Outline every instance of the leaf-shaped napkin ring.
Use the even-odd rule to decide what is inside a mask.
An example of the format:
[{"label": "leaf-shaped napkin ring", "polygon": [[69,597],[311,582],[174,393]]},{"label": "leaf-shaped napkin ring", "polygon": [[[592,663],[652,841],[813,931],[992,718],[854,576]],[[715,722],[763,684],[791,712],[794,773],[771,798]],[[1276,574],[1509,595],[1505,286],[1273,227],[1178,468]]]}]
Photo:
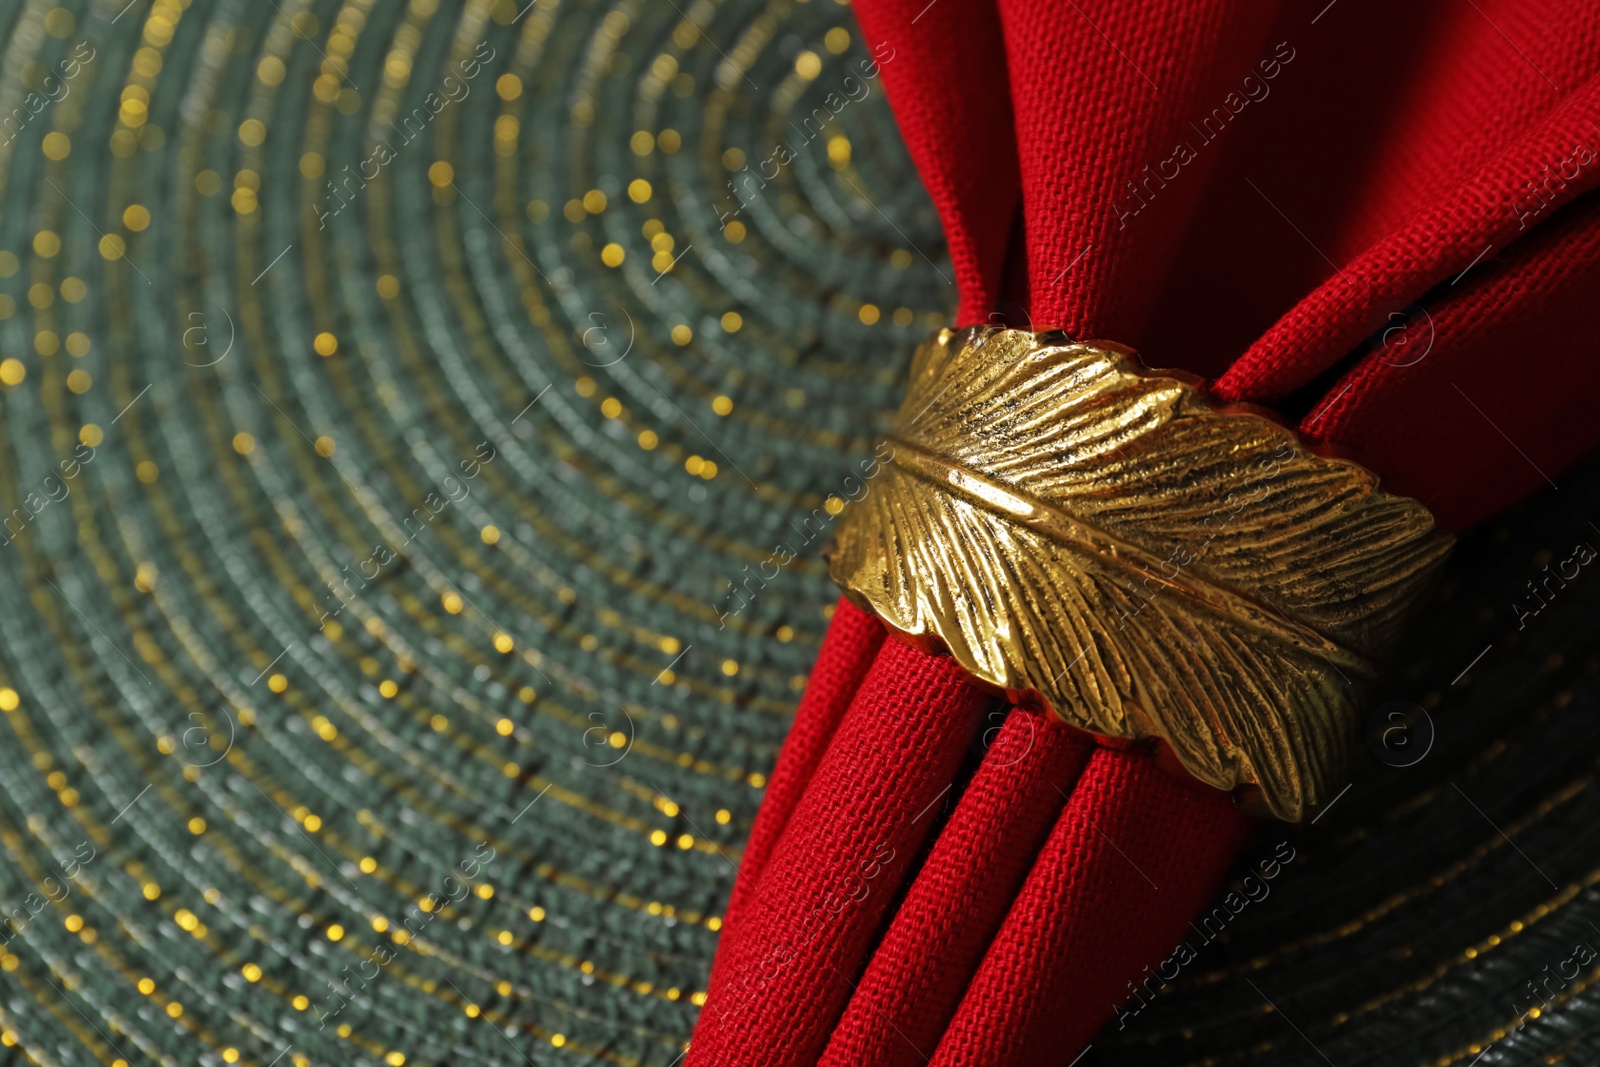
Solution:
[{"label": "leaf-shaped napkin ring", "polygon": [[1046,706],[1068,723],[1105,739],[1159,738],[1194,777],[1260,803],[1275,816],[1297,822],[1340,790],[1364,696],[1409,607],[1415,604],[1452,543],[1419,502],[1380,491],[1377,476],[1354,463],[1315,455],[1288,428],[1253,410],[1214,407],[1192,381],[1146,371],[1125,351],[1046,334],[978,327],[941,332],[916,351],[909,392],[889,434],[890,459],[842,519],[829,555],[833,577],[855,601],[901,633],[948,650],[963,667],[1016,700]]}]

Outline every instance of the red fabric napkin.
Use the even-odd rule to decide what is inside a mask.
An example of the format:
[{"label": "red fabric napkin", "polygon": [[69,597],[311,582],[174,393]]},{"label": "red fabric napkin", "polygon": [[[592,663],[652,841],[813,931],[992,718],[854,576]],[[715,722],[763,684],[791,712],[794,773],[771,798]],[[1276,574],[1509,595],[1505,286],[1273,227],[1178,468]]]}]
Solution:
[{"label": "red fabric napkin", "polygon": [[[1593,295],[1600,284],[1600,170],[1600,25],[1578,0],[1337,0],[1299,4],[1246,0],[856,0],[856,10],[911,153],[943,220],[960,291],[959,325],[994,322],[1134,345],[1151,367],[1179,367],[1212,378],[1219,399],[1273,405],[1309,440],[1357,459],[1458,530],[1554,479],[1596,441]],[[998,712],[951,661],[918,653],[842,601],[754,830],[733,898],[689,1064],[1059,1064],[1071,1061],[1216,890],[1251,828],[1225,795],[1160,770],[1142,750],[1112,751],[1016,708]],[[969,776],[962,763],[975,738],[983,756]]]}]

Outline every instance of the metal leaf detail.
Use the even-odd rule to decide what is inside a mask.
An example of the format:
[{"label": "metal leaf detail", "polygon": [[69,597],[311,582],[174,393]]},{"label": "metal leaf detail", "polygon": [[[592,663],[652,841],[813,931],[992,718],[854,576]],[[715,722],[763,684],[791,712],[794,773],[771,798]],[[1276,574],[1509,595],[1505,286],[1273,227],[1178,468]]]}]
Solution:
[{"label": "metal leaf detail", "polygon": [[1193,775],[1219,788],[1257,790],[1272,814],[1296,821],[1339,790],[1365,686],[1450,543],[1420,503],[1380,491],[1375,475],[1354,463],[1313,455],[1287,428],[1256,412],[1216,408],[1187,380],[1146,372],[1122,351],[1052,335],[973,327],[940,333],[916,352],[910,389],[888,439],[894,455],[842,519],[830,555],[832,574],[855,600],[907,635],[932,639],[980,678],[1020,698],[1041,701],[1067,722],[1104,738],[1160,738]]}]

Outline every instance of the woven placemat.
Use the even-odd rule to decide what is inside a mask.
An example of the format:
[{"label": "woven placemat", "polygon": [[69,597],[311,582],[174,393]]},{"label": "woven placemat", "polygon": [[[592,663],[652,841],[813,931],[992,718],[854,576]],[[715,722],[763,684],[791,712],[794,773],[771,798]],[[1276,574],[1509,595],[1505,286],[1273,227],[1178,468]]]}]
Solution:
[{"label": "woven placemat", "polygon": [[879,81],[846,8],[835,3],[118,2],[0,7],[0,327],[5,527],[1,584],[0,900],[18,921],[3,950],[2,1053],[48,1063],[672,1063],[691,1030],[741,846],[835,595],[815,551],[888,410],[910,346],[949,314],[938,225],[898,141]]},{"label": "woven placemat", "polygon": [[[835,0],[366,2],[14,0],[0,5],[0,710],[1,1061],[53,1064],[674,1064],[691,1032],[742,844],[834,598],[817,552],[897,394],[905,358],[954,303],[938,228],[886,109],[874,51]],[[1217,918],[1175,980],[1150,986],[1088,1055],[1117,1063],[1522,1063],[1594,1057],[1593,962],[1535,1006],[1523,985],[1566,962],[1594,919],[1594,619],[1600,584],[1571,578],[1521,630],[1512,611],[1585,534],[1593,471],[1466,542],[1393,696],[1431,714],[1434,741],[1420,762],[1401,743],[1422,720],[1408,709],[1336,808],[1292,844],[1265,897]],[[1246,859],[1257,873],[1282,838],[1266,834]],[[1534,1006],[1542,1013],[1512,1037],[1500,1032]]]}]

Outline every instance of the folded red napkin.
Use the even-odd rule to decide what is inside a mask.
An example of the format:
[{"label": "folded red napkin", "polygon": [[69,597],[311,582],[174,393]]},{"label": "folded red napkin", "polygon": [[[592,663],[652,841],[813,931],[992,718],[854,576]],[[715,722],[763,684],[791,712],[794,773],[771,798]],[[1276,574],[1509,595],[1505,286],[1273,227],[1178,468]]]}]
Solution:
[{"label": "folded red napkin", "polygon": [[[992,322],[1135,346],[1147,364],[1209,376],[1219,400],[1273,405],[1308,440],[1355,458],[1458,530],[1552,480],[1600,437],[1600,422],[1587,415],[1600,380],[1591,307],[1600,279],[1600,182],[1600,53],[1590,6],[1573,0],[1477,0],[1388,5],[1369,0],[1292,4],[1260,0],[856,0],[856,9],[910,151],[943,220],[960,293],[957,325]],[[1176,776],[1141,749],[1111,750],[1027,711],[999,708],[952,662],[885,637],[877,621],[841,601],[755,827],[730,907],[689,1064],[1067,1064],[1174,945],[1226,874],[1251,828],[1227,795]]]}]

